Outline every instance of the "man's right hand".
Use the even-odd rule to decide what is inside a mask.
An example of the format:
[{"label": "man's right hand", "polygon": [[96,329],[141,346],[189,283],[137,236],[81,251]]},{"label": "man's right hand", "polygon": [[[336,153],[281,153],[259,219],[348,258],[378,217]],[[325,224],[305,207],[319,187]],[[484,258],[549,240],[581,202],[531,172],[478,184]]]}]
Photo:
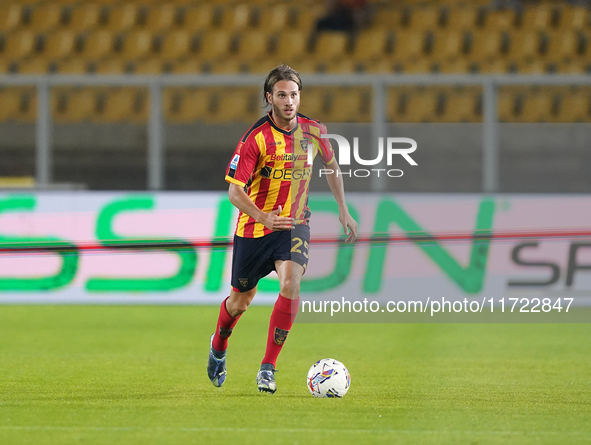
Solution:
[{"label": "man's right hand", "polygon": [[290,230],[295,228],[295,219],[288,217],[283,217],[279,216],[282,210],[281,205],[277,209],[265,214],[258,222],[263,224],[267,228],[274,231],[285,231]]}]

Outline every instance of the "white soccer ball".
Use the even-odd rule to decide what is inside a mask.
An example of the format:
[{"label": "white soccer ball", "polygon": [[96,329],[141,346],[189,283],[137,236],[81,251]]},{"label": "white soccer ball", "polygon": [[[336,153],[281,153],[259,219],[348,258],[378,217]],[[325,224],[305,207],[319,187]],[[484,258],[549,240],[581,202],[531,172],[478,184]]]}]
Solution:
[{"label": "white soccer ball", "polygon": [[310,369],[307,376],[307,386],[312,395],[316,397],[328,397],[332,398],[337,397],[343,397],[347,392],[350,386],[350,375],[346,367],[340,362],[330,358],[317,361]]}]

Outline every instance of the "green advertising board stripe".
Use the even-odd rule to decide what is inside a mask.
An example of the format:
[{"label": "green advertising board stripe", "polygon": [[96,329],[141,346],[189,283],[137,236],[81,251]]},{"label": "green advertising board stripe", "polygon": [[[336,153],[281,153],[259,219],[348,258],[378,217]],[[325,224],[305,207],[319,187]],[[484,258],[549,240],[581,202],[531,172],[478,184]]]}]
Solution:
[{"label": "green advertising board stripe", "polygon": [[[175,275],[168,277],[146,278],[128,278],[96,277],[90,278],[86,284],[86,290],[93,292],[157,292],[168,291],[181,288],[187,285],[192,281],[197,265],[197,252],[189,241],[177,239],[152,239],[151,252],[160,250],[178,255],[181,263],[179,269]],[[140,195],[142,196],[131,196],[108,203],[100,212],[97,219],[96,236],[104,247],[116,247],[122,244],[145,243],[145,239],[137,239],[120,236],[114,232],[113,227],[115,217],[124,212],[154,210],[154,196]],[[181,244],[181,247],[165,247],[171,243]]]},{"label": "green advertising board stripe", "polygon": [[[495,208],[495,202],[487,197],[481,200],[476,218],[469,264],[464,268],[456,260],[440,243],[415,220],[394,200],[390,198],[384,198],[378,205],[374,227],[374,242],[371,246],[364,282],[364,291],[371,293],[376,293],[380,291],[387,250],[387,242],[379,242],[388,235],[390,224],[396,224],[401,228],[444,273],[466,293],[473,294],[480,292],[483,286],[491,238]],[[424,239],[432,239],[430,243],[418,242]]]},{"label": "green advertising board stripe", "polygon": [[[79,261],[79,254],[75,245],[65,240],[55,237],[20,237],[0,235],[0,249],[24,249],[31,246],[35,246],[41,250],[45,250],[43,246],[50,246],[57,249],[53,254],[58,255],[62,261],[62,265],[59,271],[54,275],[28,278],[0,277],[0,291],[10,291],[31,292],[57,290],[71,283],[77,273]],[[31,212],[35,210],[36,204],[36,197],[28,195],[13,195],[0,201],[0,217],[3,213],[12,212]]]},{"label": "green advertising board stripe", "polygon": [[[210,239],[199,241],[176,238],[152,238],[123,236],[114,232],[114,224],[117,217],[125,212],[153,211],[155,207],[155,195],[129,195],[110,201],[98,212],[95,229],[98,244],[92,245],[85,243],[78,245],[57,237],[23,237],[0,235],[0,251],[26,251],[32,249],[59,255],[63,265],[55,275],[26,277],[0,277],[0,291],[44,291],[62,288],[72,282],[78,270],[80,251],[96,248],[110,250],[129,249],[171,253],[178,256],[181,264],[172,276],[147,278],[91,276],[86,282],[86,289],[91,292],[159,292],[179,289],[190,285],[194,278],[198,261],[197,249],[203,247],[211,248],[204,286],[206,292],[213,293],[222,291],[235,219],[235,209],[224,194],[219,196],[213,235]],[[425,230],[393,197],[385,197],[377,203],[373,233],[369,239],[369,254],[363,285],[364,292],[375,293],[381,290],[388,245],[403,240],[415,243],[441,271],[465,293],[474,294],[482,291],[491,240],[495,203],[492,199],[485,197],[479,203],[474,229],[471,234],[443,236]],[[312,242],[330,244],[335,249],[334,266],[326,276],[303,279],[302,290],[306,292],[322,292],[334,289],[346,282],[352,269],[355,247],[342,242],[344,236],[328,239],[315,238]],[[11,212],[34,212],[37,197],[29,195],[7,195],[0,203],[0,215]],[[471,241],[470,259],[464,267],[442,244],[449,238]],[[331,197],[310,195],[309,206],[313,213],[328,213],[338,216],[338,206]],[[259,291],[279,292],[278,279],[267,277],[259,282]],[[402,231],[403,235],[390,236],[390,226],[395,223]],[[356,220],[360,220],[359,212],[349,203],[350,212]],[[364,236],[357,241],[364,242]]]}]

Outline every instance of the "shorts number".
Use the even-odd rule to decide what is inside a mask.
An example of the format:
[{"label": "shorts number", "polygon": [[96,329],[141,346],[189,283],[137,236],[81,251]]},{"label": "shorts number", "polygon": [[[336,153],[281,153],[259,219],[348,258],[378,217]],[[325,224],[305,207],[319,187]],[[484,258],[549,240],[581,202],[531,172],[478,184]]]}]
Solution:
[{"label": "shorts number", "polygon": [[[291,249],[291,253],[297,253],[301,254],[306,258],[310,257],[309,256],[308,251],[309,247],[309,243],[306,241],[302,241],[302,239],[298,237],[294,237],[291,242],[295,242],[295,244]],[[303,252],[299,249],[302,245],[303,244],[305,251],[305,252],[301,253]]]}]

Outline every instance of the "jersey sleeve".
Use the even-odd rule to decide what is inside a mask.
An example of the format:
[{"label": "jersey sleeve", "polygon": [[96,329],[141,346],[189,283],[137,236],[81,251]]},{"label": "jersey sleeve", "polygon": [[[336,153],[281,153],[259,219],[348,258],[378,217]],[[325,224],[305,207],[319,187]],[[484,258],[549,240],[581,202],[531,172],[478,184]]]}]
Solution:
[{"label": "jersey sleeve", "polygon": [[236,184],[242,187],[246,186],[252,174],[255,169],[260,152],[258,145],[255,140],[252,136],[240,141],[227,168],[225,179],[227,182]]},{"label": "jersey sleeve", "polygon": [[[318,155],[325,166],[329,165],[334,161],[335,157],[333,149],[329,138],[324,138],[320,137],[319,151]],[[320,124],[320,135],[327,134],[327,130],[325,124]]]}]

